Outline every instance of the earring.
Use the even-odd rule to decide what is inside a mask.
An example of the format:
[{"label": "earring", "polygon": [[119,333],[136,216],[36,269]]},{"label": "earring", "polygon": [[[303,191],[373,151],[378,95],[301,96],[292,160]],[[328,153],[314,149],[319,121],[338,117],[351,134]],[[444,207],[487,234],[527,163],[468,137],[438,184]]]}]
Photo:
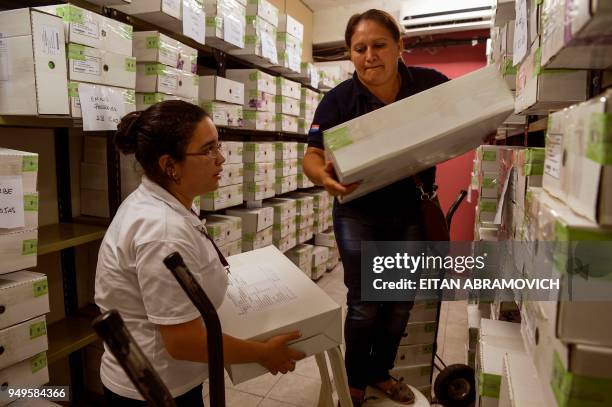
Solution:
[{"label": "earring", "polygon": [[168,178],[177,184],[180,184],[180,177],[177,176],[176,171],[174,167],[171,168],[167,170],[167,174]]}]

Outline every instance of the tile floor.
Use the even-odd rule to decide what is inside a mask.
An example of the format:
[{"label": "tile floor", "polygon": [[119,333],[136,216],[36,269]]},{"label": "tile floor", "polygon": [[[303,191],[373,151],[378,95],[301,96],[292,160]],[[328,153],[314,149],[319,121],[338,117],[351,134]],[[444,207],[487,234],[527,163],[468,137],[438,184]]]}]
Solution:
[{"label": "tile floor", "polygon": [[[268,374],[244,383],[234,386],[226,375],[225,381],[226,387],[226,406],[231,407],[310,407],[317,406],[319,390],[321,384],[318,368],[313,356],[297,363],[296,370],[288,374],[275,376]],[[446,364],[461,363],[466,363],[467,325],[466,302],[449,302],[442,305],[438,335],[438,353]],[[345,309],[346,291],[342,276],[343,271],[341,263],[334,270],[326,274],[318,281],[318,285],[334,300]],[[208,386],[205,382],[204,391],[206,407],[210,406],[208,399]]]}]

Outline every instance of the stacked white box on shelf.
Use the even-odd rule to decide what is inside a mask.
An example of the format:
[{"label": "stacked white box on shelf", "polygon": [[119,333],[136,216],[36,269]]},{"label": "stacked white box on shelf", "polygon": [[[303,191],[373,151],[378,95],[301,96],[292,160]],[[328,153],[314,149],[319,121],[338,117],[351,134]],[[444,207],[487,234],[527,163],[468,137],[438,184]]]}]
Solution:
[{"label": "stacked white box on shelf", "polygon": [[504,358],[502,379],[500,388],[499,407],[538,406],[552,405],[545,401],[546,399],[539,378],[531,360],[527,355],[511,354],[506,354]]},{"label": "stacked white box on shelf", "polygon": [[[243,145],[243,142],[223,142],[221,145],[221,153],[224,157],[225,161],[222,167],[221,178],[219,181],[219,190],[235,190],[238,186],[243,187],[244,181]],[[241,204],[236,196],[235,204]]]},{"label": "stacked white box on shelf", "polygon": [[308,134],[310,127],[312,123],[317,106],[319,102],[319,94],[307,88],[301,88],[300,107],[300,117],[298,125],[299,127],[298,131],[303,134]]},{"label": "stacked white box on shelf", "polygon": [[248,129],[259,130],[274,131],[276,127],[274,112],[275,108],[276,83],[274,77],[255,69],[242,69],[240,70],[226,70],[226,76],[235,81],[242,82],[245,86],[244,121],[244,127]]},{"label": "stacked white box on shelf", "polygon": [[563,2],[546,0],[542,3],[542,28],[542,65],[551,68],[594,69],[606,69],[612,65],[612,45],[607,41],[596,41],[595,38],[605,38],[612,34],[612,10],[606,2],[584,0],[576,1],[568,8]]},{"label": "stacked white box on shelf", "polygon": [[[161,26],[173,32],[186,35],[201,43],[204,43],[204,38],[205,19],[203,7],[203,2],[196,0],[191,1],[169,0],[132,0],[130,5],[122,5],[113,7],[127,14],[136,16],[141,19],[156,25]],[[195,30],[199,35],[194,35]]]},{"label": "stacked white box on shelf", "polygon": [[0,405],[4,405],[18,398],[7,395],[6,388],[38,388],[49,381],[46,356],[47,344],[45,314],[49,312],[48,282],[46,275],[28,271],[23,269],[37,266],[38,197],[37,184],[38,154],[0,148],[0,193],[3,203],[3,209],[0,214],[0,251],[3,255],[3,260],[0,266],[0,296],[2,308],[0,316],[0,380],[4,384],[0,395]]},{"label": "stacked white box on shelf", "polygon": [[38,231],[38,193],[37,188],[38,154],[8,149],[0,147],[0,193],[3,199],[3,209],[0,214],[0,250],[3,254],[3,260],[0,265],[0,274],[6,273],[30,267],[35,267],[37,263]]},{"label": "stacked white box on shelf", "polygon": [[327,263],[327,271],[331,271],[338,264],[339,260],[339,253],[333,229],[328,230],[315,234],[315,245],[328,247],[329,251]]},{"label": "stacked white box on shelf", "polygon": [[322,277],[325,273],[327,269],[327,262],[329,258],[329,253],[330,249],[325,246],[319,246],[315,245],[313,249],[312,260],[312,265],[311,272],[310,276],[312,280],[317,280]]},{"label": "stacked white box on shelf", "polygon": [[275,181],[276,189],[276,195],[280,195],[297,189],[297,174],[298,170],[297,149],[297,142],[279,142],[274,143],[275,155],[275,163],[276,177]]},{"label": "stacked white box on shelf", "polygon": [[301,195],[297,193],[288,195],[288,199],[296,199],[296,238],[298,243],[303,243],[314,236],[314,200],[313,196]]},{"label": "stacked white box on shelf", "polygon": [[298,21],[294,18],[286,14],[282,14],[279,19],[279,23],[277,39],[278,57],[279,66],[275,68],[282,73],[288,73],[301,74],[301,61],[303,42],[303,24]]},{"label": "stacked white box on shelf", "polygon": [[214,214],[206,217],[206,227],[209,234],[213,239],[225,257],[241,253],[242,251],[242,218],[235,216],[227,216]]},{"label": "stacked white box on shelf", "polygon": [[[165,79],[166,87],[159,85],[163,92],[138,92],[137,97],[137,106],[139,110],[146,109],[152,104],[165,100],[182,100],[197,104],[197,97],[194,93],[193,85],[198,84],[195,75],[197,71],[197,50],[179,42],[157,31],[134,32],[134,55],[138,63],[156,63],[176,70],[168,70],[168,75]],[[146,83],[145,78],[138,78],[137,83]],[[161,68],[159,72],[165,72]],[[148,73],[145,68],[144,74]]]},{"label": "stacked white box on shelf", "polygon": [[303,160],[307,147],[307,143],[298,143],[298,166],[297,181],[297,185],[298,189],[303,189],[313,187],[314,185],[306,175],[303,170]]},{"label": "stacked white box on shelf", "polygon": [[300,73],[287,73],[286,76],[293,79],[297,80],[304,84],[308,85],[316,89],[319,85],[319,74],[316,68],[313,63],[309,62],[302,62],[300,65]]},{"label": "stacked white box on shelf", "polygon": [[330,89],[336,86],[345,80],[350,78],[354,71],[354,66],[351,61],[336,61],[334,62],[318,62],[314,64],[319,73],[319,78],[320,80],[318,88],[323,89]]},{"label": "stacked white box on shelf", "polygon": [[288,80],[283,77],[276,77],[277,89],[277,94],[275,98],[275,108],[276,114],[275,118],[276,122],[276,131],[291,132],[298,132],[298,118],[300,111],[300,93],[301,85],[296,82]]},{"label": "stacked white box on shelf", "polygon": [[[13,115],[36,115],[40,114],[69,115],[67,80],[64,26],[60,18],[39,11],[27,9],[0,11],[0,25],[2,29],[2,37],[0,43],[3,55],[2,69],[0,73],[0,114]],[[47,34],[54,40],[46,43]]]},{"label": "stacked white box on shelf", "polygon": [[310,277],[312,268],[314,246],[309,244],[298,244],[298,245],[286,252],[285,255],[297,266],[308,276]]},{"label": "stacked white box on shelf", "polygon": [[541,64],[541,53],[540,42],[536,41],[532,46],[527,56],[518,68],[517,77],[515,107],[515,113],[532,114],[540,114],[545,115],[554,110],[558,110],[572,104],[586,100],[587,96],[587,80],[588,72],[584,70],[567,71],[543,68]]},{"label": "stacked white box on shelf", "polygon": [[244,48],[244,41],[246,26],[246,10],[245,6],[241,1],[235,0],[205,0],[206,20],[206,39],[207,43],[218,49],[229,50],[239,48]]},{"label": "stacked white box on shelf", "polygon": [[322,232],[329,227],[327,220],[330,214],[330,209],[329,202],[330,196],[327,191],[321,189],[307,192],[300,192],[293,195],[295,197],[313,197],[313,230],[314,234]]},{"label": "stacked white box on shelf", "polygon": [[272,244],[273,240],[273,231],[274,209],[269,207],[262,207],[250,209],[246,208],[229,209],[225,211],[227,215],[240,217],[242,220],[242,247],[243,251],[249,251],[264,247]]},{"label": "stacked white box on shelf", "polygon": [[296,245],[296,202],[293,200],[285,199],[281,200],[275,199],[270,199],[263,203],[264,207],[272,207],[274,212],[273,233],[273,244],[280,250],[284,252],[292,248]]},{"label": "stacked white box on shelf", "polygon": [[231,50],[229,52],[258,66],[267,67],[278,64],[278,58],[276,46],[276,38],[277,34],[276,27],[261,16],[251,15],[246,15],[246,29],[244,39],[244,48]]},{"label": "stacked white box on shelf", "polygon": [[244,87],[243,83],[216,76],[200,76],[199,95],[199,102],[201,107],[209,114],[216,126],[223,126],[242,127],[243,121]]},{"label": "stacked white box on shelf", "polygon": [[610,157],[609,144],[605,141],[610,138],[609,116],[612,109],[610,99],[612,92],[608,92],[600,96],[565,110],[551,114],[546,137],[546,156],[544,166],[543,186],[550,193],[568,204],[572,210],[594,222],[604,225],[612,225],[612,164]]},{"label": "stacked white box on shelf", "polygon": [[63,18],[65,25],[68,65],[68,83],[70,102],[70,114],[74,117],[82,117],[79,93],[79,83],[86,83],[94,84],[105,92],[117,95],[124,100],[124,108],[125,114],[136,109],[134,91],[136,80],[136,59],[132,56],[133,34],[131,26],[72,5],[54,5],[40,8]]},{"label": "stacked white box on shelf", "polygon": [[275,156],[273,143],[265,142],[245,142],[243,158],[244,166],[244,201],[259,201],[264,199],[273,197],[275,194],[275,173],[274,166]]}]

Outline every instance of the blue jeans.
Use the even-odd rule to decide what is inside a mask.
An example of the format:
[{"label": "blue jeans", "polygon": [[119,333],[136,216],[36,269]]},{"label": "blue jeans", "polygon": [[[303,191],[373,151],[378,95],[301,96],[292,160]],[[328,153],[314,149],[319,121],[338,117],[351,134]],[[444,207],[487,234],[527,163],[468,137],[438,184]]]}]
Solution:
[{"label": "blue jeans", "polygon": [[421,240],[420,226],[416,224],[414,214],[365,213],[336,204],[334,208],[334,229],[344,270],[344,283],[348,289],[347,298],[347,314],[344,327],[346,348],[345,363],[350,388],[364,389],[369,385],[387,380],[393,366],[399,344],[409,318],[413,302],[369,302],[361,301],[361,241],[408,241]]}]

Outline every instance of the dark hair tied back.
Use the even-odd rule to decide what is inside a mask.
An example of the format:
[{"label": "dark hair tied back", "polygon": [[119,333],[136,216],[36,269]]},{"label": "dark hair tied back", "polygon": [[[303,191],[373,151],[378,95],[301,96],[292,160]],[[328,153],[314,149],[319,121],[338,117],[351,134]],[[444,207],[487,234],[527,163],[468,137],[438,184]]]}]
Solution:
[{"label": "dark hair tied back", "polygon": [[117,147],[123,154],[135,154],[137,147],[137,132],[133,131],[134,125],[140,117],[142,112],[140,111],[136,111],[127,114],[123,117],[118,125],[114,140]]}]

